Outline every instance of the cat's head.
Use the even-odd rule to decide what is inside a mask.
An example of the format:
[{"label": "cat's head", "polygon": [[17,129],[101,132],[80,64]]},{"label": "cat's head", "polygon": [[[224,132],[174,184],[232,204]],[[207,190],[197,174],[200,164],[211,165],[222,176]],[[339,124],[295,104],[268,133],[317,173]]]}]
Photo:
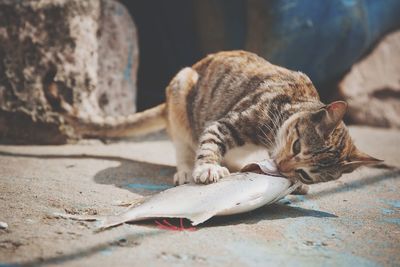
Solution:
[{"label": "cat's head", "polygon": [[275,161],[280,172],[287,177],[308,184],[328,181],[337,179],[344,173],[348,173],[363,165],[375,164],[381,161],[358,150],[353,143],[345,126],[342,120],[347,108],[347,104],[342,101],[336,101],[316,111],[307,111],[301,112],[293,116],[286,121],[278,132],[275,149],[271,156]]}]

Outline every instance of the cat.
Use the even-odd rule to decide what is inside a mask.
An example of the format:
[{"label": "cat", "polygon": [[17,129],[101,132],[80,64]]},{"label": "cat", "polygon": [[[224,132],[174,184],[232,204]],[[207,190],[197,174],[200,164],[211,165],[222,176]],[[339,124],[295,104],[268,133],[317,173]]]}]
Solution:
[{"label": "cat", "polygon": [[347,104],[341,100],[326,105],[321,102],[316,89],[311,81],[305,74],[274,65],[253,53],[242,51],[224,51],[209,55],[192,66],[180,70],[166,88],[166,103],[130,116],[125,120],[116,121],[109,119],[102,122],[88,123],[86,119],[72,121],[84,136],[111,137],[143,134],[161,129],[165,127],[176,149],[177,172],[174,176],[174,183],[178,185],[191,182],[202,183],[216,182],[231,172],[240,170],[245,164],[244,157],[256,152],[262,158],[271,158],[282,175],[293,181],[301,181],[304,185],[330,181],[337,179],[344,173],[348,173],[363,165],[377,164],[381,161],[362,152],[356,148],[342,119],[346,111]]}]

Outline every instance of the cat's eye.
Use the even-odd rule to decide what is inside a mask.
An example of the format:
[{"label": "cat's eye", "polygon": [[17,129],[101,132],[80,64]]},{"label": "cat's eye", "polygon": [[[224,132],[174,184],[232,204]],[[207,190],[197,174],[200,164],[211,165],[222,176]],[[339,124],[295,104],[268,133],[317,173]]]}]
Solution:
[{"label": "cat's eye", "polygon": [[299,154],[301,150],[301,146],[300,141],[298,138],[293,144],[292,149],[294,155],[295,155]]}]

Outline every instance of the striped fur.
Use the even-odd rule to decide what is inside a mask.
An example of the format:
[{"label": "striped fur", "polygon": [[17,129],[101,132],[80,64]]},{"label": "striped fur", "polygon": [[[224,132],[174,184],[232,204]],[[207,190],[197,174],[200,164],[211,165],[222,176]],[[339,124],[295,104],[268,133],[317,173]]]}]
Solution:
[{"label": "striped fur", "polygon": [[[172,81],[167,90],[168,130],[177,147],[178,171],[174,179],[177,184],[188,182],[193,178],[195,182],[207,183],[216,181],[230,172],[221,165],[230,150],[250,144],[256,145],[265,151],[265,157],[272,157],[283,174],[294,180],[298,179],[307,184],[327,181],[338,178],[344,172],[351,171],[350,162],[358,162],[353,167],[377,161],[358,151],[353,144],[346,128],[341,122],[346,106],[340,102],[327,106],[320,101],[317,91],[308,77],[304,74],[273,65],[254,54],[242,51],[230,51],[210,55],[189,68],[183,69]],[[300,138],[301,153],[294,155],[292,149],[293,143]],[[363,154],[362,163],[359,162]],[[228,167],[230,162],[225,162]],[[336,110],[329,108],[334,106]]]}]

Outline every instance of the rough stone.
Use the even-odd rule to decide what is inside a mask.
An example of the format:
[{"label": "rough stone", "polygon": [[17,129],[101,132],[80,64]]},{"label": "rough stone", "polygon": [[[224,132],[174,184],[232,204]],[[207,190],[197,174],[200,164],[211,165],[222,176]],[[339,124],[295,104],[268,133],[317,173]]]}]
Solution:
[{"label": "rough stone", "polygon": [[8,228],[8,224],[4,222],[1,222],[0,220],[0,229],[7,229]]},{"label": "rough stone", "polygon": [[136,78],[138,63],[138,49],[136,28],[127,10],[118,1],[106,0],[80,1],[76,0],[45,0],[23,1],[0,0],[0,141],[15,143],[59,144],[78,138],[72,126],[65,124],[59,104],[52,94],[54,90],[80,114],[86,114],[94,116],[123,115],[135,112]]},{"label": "rough stone", "polygon": [[400,30],[387,35],[373,50],[369,55],[353,66],[351,70],[340,83],[339,88],[341,94],[349,104],[348,116],[350,120],[358,124],[363,124],[384,127],[389,127],[400,128],[400,34]]}]

